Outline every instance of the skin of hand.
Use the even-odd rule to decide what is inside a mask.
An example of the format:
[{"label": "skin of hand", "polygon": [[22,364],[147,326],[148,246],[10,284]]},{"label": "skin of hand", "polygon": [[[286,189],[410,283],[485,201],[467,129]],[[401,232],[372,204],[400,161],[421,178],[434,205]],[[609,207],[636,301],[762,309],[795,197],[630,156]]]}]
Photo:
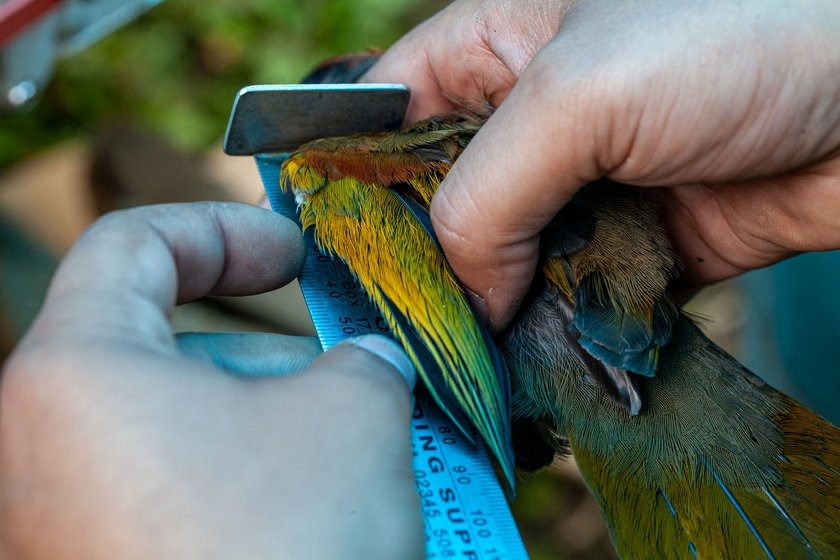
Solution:
[{"label": "skin of hand", "polygon": [[422,524],[410,460],[409,424],[414,370],[400,348],[382,336],[361,337],[322,353],[313,339],[264,334],[171,334],[168,318],[175,305],[207,295],[245,295],[271,290],[293,279],[302,265],[304,249],[299,229],[286,219],[260,208],[237,204],[205,203],[142,208],[108,215],[91,227],[61,264],[38,319],[4,367],[0,409],[0,556],[25,559],[270,558],[419,558],[423,555]]},{"label": "skin of hand", "polygon": [[809,0],[793,3],[776,0],[598,0],[560,1],[458,0],[398,41],[366,75],[363,81],[407,83],[413,92],[408,121],[459,108],[497,108],[452,169],[433,201],[431,212],[438,237],[456,273],[483,302],[496,331],[508,323],[532,279],[538,255],[538,233],[582,185],[602,176],[633,185],[663,187],[667,226],[684,262],[683,281],[699,286],[765,266],[802,251],[840,249],[840,57],[840,4],[834,0]]}]

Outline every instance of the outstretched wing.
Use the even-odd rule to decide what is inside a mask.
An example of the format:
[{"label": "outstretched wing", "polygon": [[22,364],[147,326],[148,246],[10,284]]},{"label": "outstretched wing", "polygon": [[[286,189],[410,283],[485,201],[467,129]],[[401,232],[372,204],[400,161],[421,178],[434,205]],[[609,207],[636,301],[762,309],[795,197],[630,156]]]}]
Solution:
[{"label": "outstretched wing", "polygon": [[473,424],[499,461],[512,489],[513,485],[513,455],[510,437],[509,383],[506,367],[491,339],[478,323],[461,287],[430,232],[428,219],[424,217],[432,194],[475,126],[438,118],[402,132],[319,140],[303,146],[286,160],[281,171],[281,186],[296,193],[303,228],[313,228],[320,249],[345,261],[407,351],[433,398],[466,435]]}]

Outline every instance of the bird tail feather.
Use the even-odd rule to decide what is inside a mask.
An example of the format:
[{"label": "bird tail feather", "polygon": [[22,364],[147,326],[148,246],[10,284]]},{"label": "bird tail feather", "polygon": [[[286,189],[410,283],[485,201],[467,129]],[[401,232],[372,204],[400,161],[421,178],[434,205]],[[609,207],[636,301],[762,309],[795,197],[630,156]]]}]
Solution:
[{"label": "bird tail feather", "polygon": [[[743,416],[710,413],[705,416],[708,426],[706,443],[697,453],[651,477],[628,476],[592,447],[578,444],[573,436],[569,441],[585,480],[599,503],[617,550],[623,558],[721,558],[818,559],[840,558],[840,430],[786,396],[765,385],[707,339],[684,317],[675,332],[677,351],[669,352],[657,376],[667,379],[676,372],[691,376],[698,387],[705,383],[727,384],[731,392],[710,405],[724,410],[735,402],[772,401],[775,405],[763,420],[775,426],[778,439],[770,432],[754,429]],[[697,432],[682,433],[683,424],[662,414],[670,438],[694,437]],[[741,456],[731,445],[733,429],[747,435]],[[686,394],[715,394],[688,390]]]}]

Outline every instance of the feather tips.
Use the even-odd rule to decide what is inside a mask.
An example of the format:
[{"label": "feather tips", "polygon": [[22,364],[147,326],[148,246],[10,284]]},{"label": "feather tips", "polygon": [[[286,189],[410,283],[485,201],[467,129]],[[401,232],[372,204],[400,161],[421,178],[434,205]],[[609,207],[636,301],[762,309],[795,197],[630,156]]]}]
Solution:
[{"label": "feather tips", "polygon": [[[768,459],[768,467],[778,469],[778,477],[763,484],[755,484],[721,472],[711,464],[714,448],[697,458],[693,467],[689,462],[658,484],[642,483],[631,477],[619,476],[587,450],[573,446],[578,463],[603,512],[614,541],[623,558],[677,557],[718,558],[826,559],[836,557],[840,549],[840,483],[837,470],[837,448],[840,444],[836,429],[794,403],[788,402],[789,408],[777,417],[784,429],[790,429],[789,421],[799,424],[806,421],[809,433],[822,432],[828,436],[824,449],[810,449],[794,461],[782,456]],[[795,430],[784,433],[783,449],[796,449],[803,434]]]}]

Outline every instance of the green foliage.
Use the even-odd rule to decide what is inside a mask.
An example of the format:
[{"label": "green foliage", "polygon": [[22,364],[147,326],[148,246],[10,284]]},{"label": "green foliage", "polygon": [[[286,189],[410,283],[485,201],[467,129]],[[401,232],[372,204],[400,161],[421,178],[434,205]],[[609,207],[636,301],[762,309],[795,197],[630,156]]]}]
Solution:
[{"label": "green foliage", "polygon": [[222,136],[234,94],[241,87],[248,84],[295,82],[318,61],[333,55],[376,47],[387,47],[418,22],[443,7],[443,0],[217,0],[213,2],[190,2],[186,0],[168,0],[149,13],[75,57],[60,62],[55,75],[43,98],[29,113],[0,116],[0,168],[24,156],[68,137],[88,133],[113,120],[131,120],[162,134],[181,147],[195,150],[205,148]]}]

